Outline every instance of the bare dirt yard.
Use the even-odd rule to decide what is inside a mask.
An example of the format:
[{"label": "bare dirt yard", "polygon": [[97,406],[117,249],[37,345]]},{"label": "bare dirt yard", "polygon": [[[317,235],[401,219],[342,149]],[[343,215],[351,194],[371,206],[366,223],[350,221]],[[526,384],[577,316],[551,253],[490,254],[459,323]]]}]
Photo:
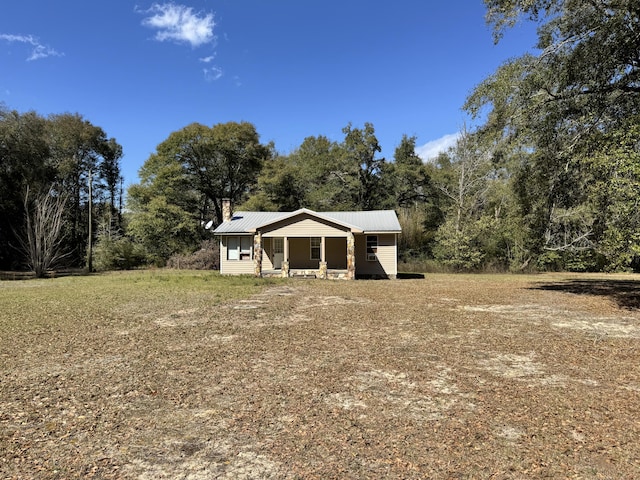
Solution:
[{"label": "bare dirt yard", "polygon": [[[101,278],[0,282],[0,422],[0,478],[240,479],[402,479],[541,478],[640,479],[640,276],[568,275],[506,276],[427,275],[424,279],[343,282],[325,281],[254,282],[247,292],[228,298],[224,278],[182,291],[179,283],[145,284],[142,293],[127,274],[103,288]],[[58,288],[75,290],[78,301],[67,300]],[[37,302],[22,301],[36,288],[42,290]]]}]

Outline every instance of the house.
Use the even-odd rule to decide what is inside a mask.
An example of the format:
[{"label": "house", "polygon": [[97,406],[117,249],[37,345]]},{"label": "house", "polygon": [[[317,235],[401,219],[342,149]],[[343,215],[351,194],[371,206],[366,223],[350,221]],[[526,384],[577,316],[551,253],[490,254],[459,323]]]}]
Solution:
[{"label": "house", "polygon": [[223,200],[223,221],[213,232],[220,240],[220,272],[227,275],[249,274],[257,276],[309,276],[319,278],[338,278],[353,279],[357,277],[382,278],[395,278],[397,274],[397,239],[402,230],[394,210],[368,211],[316,212],[305,208],[290,212],[232,212],[229,200]]}]

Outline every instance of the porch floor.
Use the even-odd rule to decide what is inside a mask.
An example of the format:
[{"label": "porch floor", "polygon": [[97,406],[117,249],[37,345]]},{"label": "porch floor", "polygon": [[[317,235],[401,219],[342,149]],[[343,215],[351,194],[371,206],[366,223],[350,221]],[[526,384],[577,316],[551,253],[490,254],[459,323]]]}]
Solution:
[{"label": "porch floor", "polygon": [[[289,269],[289,278],[317,278],[318,273],[318,269]],[[327,269],[327,279],[347,279],[347,269]],[[273,269],[271,270],[263,270],[261,275],[264,277],[282,277],[282,269]]]}]

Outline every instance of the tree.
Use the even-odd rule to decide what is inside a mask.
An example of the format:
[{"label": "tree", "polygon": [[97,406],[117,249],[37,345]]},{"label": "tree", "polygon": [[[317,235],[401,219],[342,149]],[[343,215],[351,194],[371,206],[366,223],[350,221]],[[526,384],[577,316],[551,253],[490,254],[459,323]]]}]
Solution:
[{"label": "tree", "polygon": [[49,150],[45,134],[46,120],[34,112],[20,113],[0,107],[0,268],[6,269],[17,268],[23,259],[16,256],[16,250],[21,234],[16,237],[16,233],[21,231],[24,211],[24,192],[29,188],[33,191],[47,190],[54,178],[55,172],[49,161]]},{"label": "tree", "polygon": [[[21,221],[23,216],[24,204],[23,191],[42,192],[51,191],[51,196],[67,198],[63,211],[64,250],[69,252],[69,264],[80,265],[85,259],[85,248],[89,240],[89,213],[88,176],[92,173],[96,211],[100,215],[104,214],[119,221],[114,209],[116,192],[121,179],[119,164],[123,149],[112,139],[108,139],[102,129],[94,126],[77,114],[52,115],[45,118],[34,112],[18,113],[0,105],[0,268],[16,268],[26,259],[16,256],[15,247],[19,239],[14,235],[22,229]],[[30,201],[30,208],[42,198],[37,194]]]},{"label": "tree", "polygon": [[305,206],[309,206],[307,199],[307,194],[314,190],[311,184],[305,185],[302,175],[302,170],[295,162],[295,155],[288,156],[277,156],[265,162],[258,178],[256,189],[246,202],[241,206],[241,210],[272,211],[294,211]]},{"label": "tree", "polygon": [[486,255],[482,247],[482,238],[485,228],[482,219],[491,177],[493,171],[489,154],[483,147],[478,136],[471,133],[464,129],[456,143],[447,153],[438,157],[439,171],[435,183],[448,201],[448,210],[446,219],[438,229],[434,250],[437,259],[456,269],[467,270],[478,268]]},{"label": "tree", "polygon": [[24,197],[24,206],[25,220],[24,235],[20,239],[22,247],[26,255],[29,270],[35,273],[36,277],[41,278],[51,269],[58,266],[62,260],[68,256],[68,252],[64,251],[63,215],[65,210],[66,196],[56,195],[52,190],[31,200],[29,188],[27,187]]},{"label": "tree", "polygon": [[430,170],[432,166],[425,165],[422,160],[415,152],[416,138],[403,135],[400,143],[396,148],[394,154],[394,161],[383,165],[381,175],[384,179],[383,183],[392,195],[392,201],[390,205],[397,209],[399,220],[402,227],[402,234],[399,239],[399,254],[403,259],[431,255],[435,232],[443,220],[443,212],[441,207],[442,195],[433,182]]},{"label": "tree", "polygon": [[463,229],[467,220],[479,212],[482,208],[489,181],[489,176],[492,171],[489,152],[483,151],[478,138],[464,129],[454,147],[449,150],[447,157],[440,157],[443,166],[446,170],[437,182],[437,186],[449,201],[453,213],[452,218],[454,231],[459,234]]},{"label": "tree", "polygon": [[343,145],[345,158],[343,177],[347,178],[351,176],[350,182],[346,181],[345,186],[350,189],[356,209],[363,210],[373,210],[381,208],[387,201],[388,189],[383,184],[382,172],[386,161],[382,158],[376,158],[377,153],[381,152],[381,147],[376,137],[373,125],[367,122],[362,129],[354,128],[349,123],[343,130],[345,137]]},{"label": "tree", "polygon": [[384,160],[376,157],[380,149],[372,124],[366,123],[364,129],[353,128],[350,124],[343,129],[346,138],[341,142],[330,141],[326,136],[312,136],[305,138],[300,146],[288,155],[279,157],[264,163],[264,168],[258,180],[258,187],[256,193],[244,206],[259,209],[286,211],[304,207],[319,211],[338,210],[369,210],[389,206],[392,201],[389,194],[391,186],[387,181],[392,175],[384,176],[387,165]]},{"label": "tree", "polygon": [[202,227],[212,219],[219,224],[222,220],[222,198],[228,198],[237,204],[247,198],[254,187],[259,172],[264,162],[271,158],[272,147],[261,144],[254,126],[246,122],[231,122],[210,127],[195,123],[173,133],[159,145],[140,170],[141,183],[130,187],[128,193],[129,224],[128,233],[145,247],[152,261],[157,264],[164,264],[173,254],[188,254],[199,246],[206,232]]},{"label": "tree", "polygon": [[[139,171],[141,182],[130,186],[128,191],[127,204],[129,212],[127,233],[145,251],[149,261],[162,266],[170,256],[189,252],[197,247],[201,241],[203,232],[199,227],[207,208],[203,207],[204,197],[195,187],[190,176],[174,157],[152,154]],[[109,250],[112,241],[117,239],[119,231],[114,238],[103,234],[102,241],[105,245],[105,250]]]},{"label": "tree", "polygon": [[253,125],[247,122],[229,122],[224,124],[217,124],[210,128],[198,123],[191,124],[173,133],[157,147],[157,155],[167,160],[174,159],[190,177],[193,187],[204,195],[213,210],[213,217],[216,223],[222,222],[222,199],[228,198],[236,204],[245,199],[255,182],[265,160],[271,156],[271,147],[260,144],[258,134]]},{"label": "tree", "polygon": [[105,189],[110,192],[110,200],[109,215],[113,216],[113,208],[115,201],[115,192],[120,181],[119,162],[122,156],[122,149],[114,139],[109,139],[100,127],[95,126],[78,114],[50,115],[47,122],[47,140],[51,154],[51,160],[56,172],[55,189],[60,192],[64,192],[69,196],[68,207],[65,213],[65,227],[68,231],[66,235],[69,250],[74,252],[74,263],[79,264],[83,263],[90,234],[89,211],[93,206],[93,196],[88,195],[90,180],[98,194]]},{"label": "tree", "polygon": [[551,253],[567,258],[598,249],[595,220],[589,196],[594,178],[588,158],[599,150],[597,143],[602,136],[617,131],[640,111],[640,60],[637,49],[640,39],[640,10],[637,2],[629,0],[577,0],[569,2],[557,0],[486,0],[488,22],[494,26],[494,38],[499,41],[505,30],[523,17],[538,22],[538,55],[529,54],[508,61],[476,88],[465,104],[465,108],[478,118],[489,107],[482,133],[495,144],[495,157],[506,161],[512,169],[515,190],[528,233],[527,248],[534,257]]},{"label": "tree", "polygon": [[590,185],[590,194],[594,238],[598,245],[598,252],[607,259],[608,269],[613,270],[640,269],[640,117],[629,118],[628,124],[598,140],[599,150],[587,159],[594,180]]},{"label": "tree", "polygon": [[193,216],[178,206],[167,202],[166,196],[157,196],[152,198],[142,211],[138,211],[131,215],[128,227],[128,234],[145,249],[149,262],[162,267],[172,255],[177,254],[191,253],[198,245],[202,235],[200,225],[195,221]]},{"label": "tree", "polygon": [[108,197],[107,206],[107,212],[109,220],[113,227],[117,228],[121,227],[121,221],[122,209],[121,202],[117,201],[120,186],[123,181],[120,168],[120,161],[123,156],[123,151],[121,146],[111,137],[102,147],[102,154],[103,160],[99,167],[98,174],[98,178],[103,179],[104,185],[102,186],[107,193]]},{"label": "tree", "polygon": [[395,204],[399,207],[409,207],[431,201],[435,194],[429,173],[422,160],[415,152],[416,144],[416,136],[409,137],[405,134],[402,138],[400,144],[396,148],[394,154],[394,162],[388,166],[388,170],[383,173],[392,178]]},{"label": "tree", "polygon": [[302,188],[304,194],[301,206],[320,211],[341,210],[354,209],[352,193],[353,178],[347,170],[344,164],[344,152],[341,143],[330,140],[326,137],[321,135],[306,137],[300,146],[289,158],[295,169],[299,184]]}]

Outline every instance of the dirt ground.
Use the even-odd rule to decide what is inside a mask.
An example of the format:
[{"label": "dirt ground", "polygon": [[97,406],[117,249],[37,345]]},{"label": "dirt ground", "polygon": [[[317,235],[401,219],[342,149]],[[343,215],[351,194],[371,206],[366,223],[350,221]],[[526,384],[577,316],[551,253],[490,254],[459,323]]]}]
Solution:
[{"label": "dirt ground", "polygon": [[640,276],[472,276],[428,275],[423,279],[384,281],[297,281],[269,287],[258,295],[212,307],[175,303],[171,310],[125,304],[85,324],[37,329],[1,339],[0,364],[0,479],[56,478],[203,479],[381,479],[541,478],[640,479]]}]

